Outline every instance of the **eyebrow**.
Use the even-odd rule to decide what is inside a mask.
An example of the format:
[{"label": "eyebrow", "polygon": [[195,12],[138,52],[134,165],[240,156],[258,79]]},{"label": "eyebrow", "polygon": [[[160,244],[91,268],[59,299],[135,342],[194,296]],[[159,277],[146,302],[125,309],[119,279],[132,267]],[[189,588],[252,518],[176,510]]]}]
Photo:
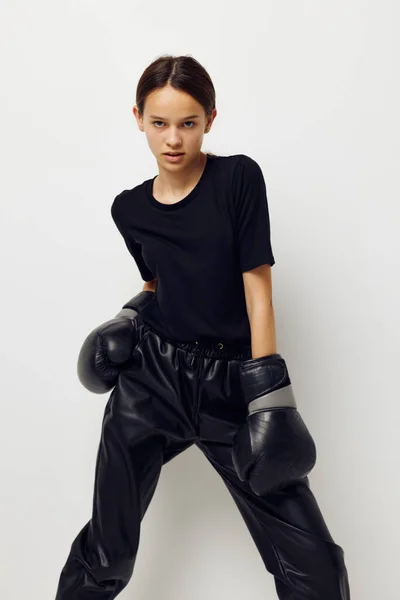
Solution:
[{"label": "eyebrow", "polygon": [[[185,120],[195,118],[199,118],[199,115],[194,114],[183,118],[182,120]],[[168,120],[164,118],[156,115],[150,115],[149,118],[153,118],[163,120]]]}]

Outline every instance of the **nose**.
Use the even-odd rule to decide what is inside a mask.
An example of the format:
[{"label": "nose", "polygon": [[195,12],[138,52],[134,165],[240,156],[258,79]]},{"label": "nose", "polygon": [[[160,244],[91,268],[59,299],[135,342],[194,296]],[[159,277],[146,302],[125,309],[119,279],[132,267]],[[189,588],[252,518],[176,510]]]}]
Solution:
[{"label": "nose", "polygon": [[176,131],[175,130],[171,130],[167,138],[166,142],[169,148],[173,151],[177,150],[180,146],[181,145],[181,141],[180,137]]}]

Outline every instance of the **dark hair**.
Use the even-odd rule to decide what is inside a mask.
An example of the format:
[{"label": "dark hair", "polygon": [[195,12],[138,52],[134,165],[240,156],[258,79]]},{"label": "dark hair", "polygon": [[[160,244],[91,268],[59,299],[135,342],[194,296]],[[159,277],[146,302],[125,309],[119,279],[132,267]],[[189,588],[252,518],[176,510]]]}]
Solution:
[{"label": "dark hair", "polygon": [[167,85],[190,94],[204,108],[206,115],[210,115],[215,106],[215,90],[209,74],[197,60],[190,56],[182,56],[162,55],[150,64],[145,70],[141,76],[138,83],[136,93],[136,103],[140,114],[142,115],[144,111],[144,107],[147,96],[156,89],[161,89]]}]

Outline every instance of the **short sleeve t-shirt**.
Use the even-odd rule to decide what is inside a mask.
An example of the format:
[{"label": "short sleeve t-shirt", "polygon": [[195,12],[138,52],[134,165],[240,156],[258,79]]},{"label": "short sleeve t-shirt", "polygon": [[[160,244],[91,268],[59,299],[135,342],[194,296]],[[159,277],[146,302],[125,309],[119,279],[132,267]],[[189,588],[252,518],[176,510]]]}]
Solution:
[{"label": "short sleeve t-shirt", "polygon": [[261,265],[275,263],[271,245],[270,224],[265,181],[261,169],[255,160],[243,154],[220,156],[209,154],[201,177],[191,192],[180,201],[170,204],[160,203],[153,195],[153,182],[156,176],[129,190],[124,190],[115,198],[111,208],[112,217],[145,282],[157,278],[155,296],[141,312],[141,319],[166,339],[180,341],[195,341],[203,338],[250,343],[251,335],[246,306],[242,273]]}]

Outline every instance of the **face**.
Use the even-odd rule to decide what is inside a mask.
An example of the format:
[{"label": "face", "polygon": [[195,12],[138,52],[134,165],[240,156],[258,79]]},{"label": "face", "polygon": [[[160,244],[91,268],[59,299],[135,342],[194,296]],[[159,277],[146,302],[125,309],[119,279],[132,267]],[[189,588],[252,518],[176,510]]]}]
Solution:
[{"label": "face", "polygon": [[[185,166],[198,159],[200,154],[204,133],[208,132],[217,113],[215,108],[212,115],[207,117],[203,107],[191,95],[175,89],[170,86],[165,86],[164,88],[156,90],[147,97],[143,115],[139,115],[137,106],[133,106],[133,112],[138,124],[139,128],[145,132],[150,149],[156,158],[160,168],[174,169],[175,170]],[[169,152],[180,152],[184,154],[177,161],[171,162],[164,154]]]}]

